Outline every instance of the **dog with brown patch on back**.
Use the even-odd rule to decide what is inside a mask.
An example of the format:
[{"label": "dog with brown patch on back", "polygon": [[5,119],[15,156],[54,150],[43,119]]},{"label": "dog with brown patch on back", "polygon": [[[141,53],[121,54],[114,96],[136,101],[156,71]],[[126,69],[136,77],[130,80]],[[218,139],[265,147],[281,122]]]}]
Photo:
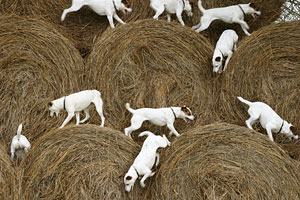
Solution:
[{"label": "dog with brown patch on back", "polygon": [[62,15],[61,17],[61,21],[64,21],[65,18],[68,13],[78,11],[81,7],[86,6],[90,7],[96,13],[101,16],[106,15],[109,22],[111,28],[114,29],[115,27],[113,22],[113,18],[122,24],[126,24],[122,19],[121,20],[117,14],[118,10],[123,12],[125,14],[132,12],[132,9],[128,7],[130,6],[128,1],[126,0],[72,0],[72,6],[69,8],[64,10]]},{"label": "dog with brown patch on back", "polygon": [[170,130],[169,137],[173,134],[177,135],[175,136],[180,136],[180,135],[176,130],[174,127],[174,123],[177,118],[180,118],[185,120],[185,122],[189,123],[193,121],[194,121],[195,117],[193,116],[192,112],[189,108],[185,106],[181,107],[156,108],[148,108],[132,109],[129,104],[130,103],[126,103],[126,109],[133,114],[132,118],[131,119],[131,126],[127,128],[125,128],[125,135],[131,137],[131,133],[141,127],[143,122],[147,120],[148,121],[155,125],[159,126],[163,126],[167,125],[167,126]]}]

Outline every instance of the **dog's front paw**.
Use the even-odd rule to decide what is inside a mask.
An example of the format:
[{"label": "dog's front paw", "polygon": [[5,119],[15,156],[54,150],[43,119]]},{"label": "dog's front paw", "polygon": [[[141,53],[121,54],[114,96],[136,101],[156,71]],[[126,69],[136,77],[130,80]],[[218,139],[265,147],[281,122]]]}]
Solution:
[{"label": "dog's front paw", "polygon": [[141,187],[143,187],[144,189],[145,186],[146,185],[142,182],[140,182]]}]

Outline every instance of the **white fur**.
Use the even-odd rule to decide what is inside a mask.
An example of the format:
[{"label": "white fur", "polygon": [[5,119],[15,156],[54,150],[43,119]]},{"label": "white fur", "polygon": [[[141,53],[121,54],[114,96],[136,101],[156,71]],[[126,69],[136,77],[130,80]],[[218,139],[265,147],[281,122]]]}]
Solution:
[{"label": "white fur", "polygon": [[278,132],[282,133],[286,135],[291,139],[291,138],[298,139],[298,135],[294,135],[292,131],[296,128],[291,124],[284,120],[268,105],[262,102],[251,102],[242,98],[243,97],[237,97],[240,101],[248,105],[249,105],[248,114],[249,112],[250,117],[247,121],[246,119],[246,124],[249,129],[253,129],[252,126],[255,122],[259,120],[260,123],[263,128],[266,129],[268,135],[270,140],[274,141],[272,133],[273,132],[279,133]]},{"label": "white fur", "polygon": [[183,26],[185,25],[182,19],[182,12],[185,11],[189,17],[193,15],[192,10],[192,8],[188,0],[150,0],[150,5],[152,9],[156,12],[154,16],[153,15],[153,19],[158,19],[158,18],[164,11],[165,9],[167,12],[167,18],[169,23],[171,20],[171,14],[176,14],[178,20],[182,25]]},{"label": "white fur", "polygon": [[156,173],[151,171],[156,159],[156,166],[158,166],[159,162],[159,155],[156,151],[160,147],[164,148],[171,145],[171,144],[164,134],[162,138],[162,136],[157,136],[153,134],[154,133],[147,131],[143,131],[139,136],[143,136],[147,135],[147,137],[143,144],[142,148],[140,152],[129,169],[130,170],[126,173],[124,178],[125,188],[126,191],[129,192],[133,189],[134,184],[139,175],[143,176],[140,182],[141,187],[145,187],[144,181],[149,177],[153,176]]},{"label": "white fur", "polygon": [[220,20],[227,23],[236,23],[240,24],[242,29],[246,35],[250,36],[251,34],[247,31],[249,28],[248,24],[244,21],[244,13],[246,14],[250,14],[255,18],[262,14],[261,13],[260,11],[257,11],[252,7],[249,5],[255,5],[250,3],[246,4],[240,4],[226,7],[207,9],[207,10],[203,8],[201,0],[199,0],[198,3],[199,10],[201,11],[203,15],[200,20],[199,24],[196,25],[191,28],[195,30],[198,32],[205,30],[208,28],[212,21],[219,19]]},{"label": "white fur", "polygon": [[25,136],[21,134],[22,130],[22,123],[21,123],[18,128],[17,133],[17,135],[13,137],[11,145],[11,159],[14,160],[14,155],[16,150],[19,149],[24,149],[25,153],[27,153],[31,146],[29,141],[28,140]]},{"label": "white fur", "polygon": [[[60,128],[63,128],[72,118],[76,113],[76,125],[79,125],[79,123],[83,123],[90,118],[89,109],[90,104],[92,103],[94,104],[102,122],[101,125],[103,128],[104,124],[105,118],[103,114],[103,103],[100,92],[96,90],[85,90],[80,92],[72,94],[69,95],[52,101],[47,105],[49,105],[50,115],[51,117],[56,116],[58,116],[60,111],[64,109],[65,104],[65,108],[68,113],[67,117],[63,123]],[[80,111],[84,111],[86,115],[84,119],[80,121]]]},{"label": "white fur", "polygon": [[[179,107],[157,108],[142,108],[134,110],[135,109],[130,108],[130,107],[129,103],[126,103],[126,107],[128,111],[132,113],[133,115],[131,119],[131,126],[127,128],[125,128],[125,135],[131,137],[131,133],[136,130],[140,128],[145,120],[147,120],[154,124],[158,126],[163,126],[167,125],[167,126],[170,130],[169,137],[173,134],[177,135],[175,136],[180,136],[180,135],[176,130],[174,127],[174,123],[175,119],[180,118],[184,119],[186,122],[190,122],[194,120],[194,116],[192,114],[191,110],[187,107]],[[187,114],[181,109],[186,109],[187,113]],[[174,114],[177,116],[175,118]]]},{"label": "white fur", "polygon": [[[229,61],[232,56],[233,52],[234,51],[238,48],[237,47],[238,36],[234,30],[228,29],[223,32],[218,41],[215,48],[212,61],[213,67],[213,72],[218,73],[220,73],[226,69]],[[223,57],[227,57],[226,61],[225,62],[224,68],[222,71],[222,64],[225,58]]]},{"label": "white fur", "polygon": [[61,17],[61,21],[63,21],[68,13],[71,12],[77,11],[82,7],[86,5],[90,7],[93,11],[102,16],[106,15],[110,25],[113,30],[115,27],[113,22],[113,18],[117,20],[120,24],[125,24],[125,22],[121,20],[117,14],[117,10],[124,12],[122,13],[132,12],[132,8],[127,8],[125,4],[122,1],[128,2],[125,0],[76,0],[72,0],[72,6],[69,8],[64,10],[62,15]]}]

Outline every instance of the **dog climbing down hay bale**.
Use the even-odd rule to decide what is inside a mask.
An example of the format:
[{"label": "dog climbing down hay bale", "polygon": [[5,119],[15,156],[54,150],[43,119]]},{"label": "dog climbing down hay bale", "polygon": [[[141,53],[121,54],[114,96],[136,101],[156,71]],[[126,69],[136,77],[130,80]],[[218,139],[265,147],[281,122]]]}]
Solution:
[{"label": "dog climbing down hay bale", "polygon": [[1,139],[8,149],[13,136],[17,133],[18,124],[23,123],[23,133],[31,143],[34,140],[46,130],[50,130],[54,126],[58,127],[64,120],[64,116],[54,119],[50,118],[47,103],[54,99],[71,93],[79,91],[79,79],[83,65],[83,60],[79,53],[68,40],[60,34],[49,24],[40,20],[27,17],[3,16],[0,19],[0,84],[0,97],[1,101],[0,110],[0,115],[1,123],[0,127]]},{"label": "dog climbing down hay bale", "polygon": [[[23,193],[25,199],[41,199],[47,197],[47,199],[126,199],[125,187],[122,176],[126,173],[141,148],[122,133],[108,128],[104,128],[94,125],[81,125],[79,126],[69,126],[62,129],[54,129],[40,137],[33,145],[31,152],[24,163]],[[136,186],[130,195],[138,196],[144,194]]]},{"label": "dog climbing down hay bale", "polygon": [[[211,83],[212,75],[208,57],[212,55],[213,47],[204,37],[188,28],[177,26],[176,23],[169,23],[165,21],[147,20],[142,20],[120,27],[114,31],[109,30],[104,33],[95,44],[90,55],[87,60],[87,66],[90,70],[86,72],[84,80],[87,80],[87,87],[95,88],[101,91],[104,104],[104,113],[106,117],[106,124],[122,131],[125,127],[129,126],[131,115],[125,108],[125,103],[129,103],[133,109],[145,107],[156,108],[174,106],[188,106],[197,117],[202,119],[194,123],[207,124],[218,118],[213,111],[214,100],[213,93],[214,87]],[[180,131],[195,125],[188,125],[182,120],[177,119],[175,125]],[[156,128],[158,126],[150,125],[155,129],[151,130],[156,134],[163,133],[162,129]],[[167,131],[168,129],[164,127],[163,130]]]},{"label": "dog climbing down hay bale", "polygon": [[7,151],[5,147],[6,146],[1,143],[0,144],[0,192],[0,199],[18,199],[17,196],[17,188],[18,186],[17,181],[18,179],[14,168],[12,164],[13,164]]},{"label": "dog climbing down hay bale", "polygon": [[224,123],[216,123],[204,126],[201,126],[187,132],[173,142],[170,148],[166,149],[161,160],[161,166],[151,187],[151,191],[156,191],[151,199],[240,199],[300,199],[300,188],[298,163],[290,158],[276,143],[270,142],[267,137],[250,130],[247,128]]},{"label": "dog climbing down hay bale", "polygon": [[286,22],[270,25],[261,29],[250,37],[242,41],[229,62],[227,71],[223,75],[222,79],[219,84],[221,88],[220,102],[218,103],[221,115],[229,122],[245,126],[245,121],[249,116],[247,113],[248,107],[237,100],[238,95],[250,101],[260,101],[268,104],[285,120],[291,123],[296,127],[300,127],[300,117],[299,119],[300,103],[299,89],[300,81],[299,77],[300,71],[300,36],[299,21],[293,22]]}]

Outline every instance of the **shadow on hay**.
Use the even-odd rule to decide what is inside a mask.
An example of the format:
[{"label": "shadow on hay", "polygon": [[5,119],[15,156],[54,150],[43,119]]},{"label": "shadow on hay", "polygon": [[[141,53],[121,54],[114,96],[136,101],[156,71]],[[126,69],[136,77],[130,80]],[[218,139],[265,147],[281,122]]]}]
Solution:
[{"label": "shadow on hay", "polygon": [[[215,88],[211,83],[213,78],[208,57],[212,55],[213,48],[206,38],[188,28],[179,26],[175,23],[170,23],[160,20],[141,20],[120,27],[114,30],[105,32],[97,41],[90,55],[87,60],[87,70],[84,79],[88,81],[86,87],[92,87],[100,90],[104,101],[104,112],[106,116],[108,125],[113,127],[118,130],[122,130],[130,125],[131,114],[125,108],[125,102],[129,103],[133,109],[145,107],[156,108],[172,106],[189,106],[198,119],[195,124],[205,124],[218,119],[214,112],[214,94]],[[179,132],[190,126],[186,124],[183,120],[177,120],[175,126]],[[161,129],[151,125],[151,130],[158,134],[169,132],[167,128]]]},{"label": "shadow on hay", "polygon": [[140,149],[140,146],[135,143],[121,132],[108,128],[104,128],[94,125],[82,125],[80,126],[71,126],[61,129],[54,129],[46,133],[35,142],[29,155],[23,163],[24,175],[22,185],[22,192],[24,199],[39,199],[43,198],[48,199],[124,199],[141,198],[143,194],[137,185],[131,194],[126,196],[122,175],[126,173]]},{"label": "shadow on hay", "polygon": [[298,163],[293,160],[275,143],[269,141],[268,137],[240,126],[223,123],[217,123],[198,127],[188,131],[172,143],[171,147],[166,150],[161,161],[161,166],[150,189],[157,192],[148,195],[149,199],[252,199],[299,199],[300,195],[299,170]]},{"label": "shadow on hay", "polygon": [[0,19],[0,71],[0,97],[1,101],[0,124],[1,139],[8,149],[12,138],[16,134],[17,130],[18,124],[23,123],[23,134],[32,142],[40,135],[53,127],[58,127],[64,119],[63,117],[56,119],[50,119],[47,104],[49,101],[67,94],[79,91],[80,75],[83,69],[83,61],[77,50],[73,46],[70,42],[59,33],[49,24],[41,20],[27,17],[9,16],[2,16]]}]

